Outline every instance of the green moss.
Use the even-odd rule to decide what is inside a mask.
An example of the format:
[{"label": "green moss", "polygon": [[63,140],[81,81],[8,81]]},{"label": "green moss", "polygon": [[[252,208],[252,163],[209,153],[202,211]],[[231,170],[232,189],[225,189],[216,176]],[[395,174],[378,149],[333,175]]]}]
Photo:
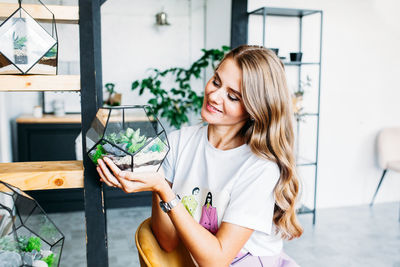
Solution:
[{"label": "green moss", "polygon": [[48,264],[48,267],[52,267],[52,265],[54,262],[54,254],[52,254],[48,256],[47,257],[42,259],[44,261]]},{"label": "green moss", "polygon": [[98,144],[96,148],[96,150],[92,157],[92,160],[96,165],[99,158],[100,160],[106,153],[106,152],[102,145],[100,144]]},{"label": "green moss", "polygon": [[29,237],[27,245],[24,251],[31,252],[33,250],[40,251],[41,247],[41,241],[39,237]]}]

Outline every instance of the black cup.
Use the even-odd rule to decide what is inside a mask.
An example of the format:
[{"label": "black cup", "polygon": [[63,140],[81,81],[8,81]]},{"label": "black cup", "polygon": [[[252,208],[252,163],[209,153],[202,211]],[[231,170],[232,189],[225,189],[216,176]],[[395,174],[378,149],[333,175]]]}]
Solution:
[{"label": "black cup", "polygon": [[293,62],[301,62],[302,57],[302,53],[300,52],[293,52],[295,53],[290,53],[290,61]]}]

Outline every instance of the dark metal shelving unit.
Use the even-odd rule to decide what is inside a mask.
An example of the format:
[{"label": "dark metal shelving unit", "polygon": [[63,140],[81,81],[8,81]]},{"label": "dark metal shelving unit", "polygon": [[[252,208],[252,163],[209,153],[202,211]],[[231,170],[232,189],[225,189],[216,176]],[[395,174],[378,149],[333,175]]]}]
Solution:
[{"label": "dark metal shelving unit", "polygon": [[[296,156],[297,166],[299,168],[306,166],[311,166],[315,168],[314,177],[314,186],[313,207],[311,208],[303,205],[298,210],[298,214],[313,214],[313,224],[315,224],[316,216],[316,200],[317,188],[318,166],[319,131],[320,105],[320,96],[321,74],[322,37],[323,11],[319,10],[297,9],[266,7],[262,7],[247,13],[248,16],[254,15],[263,16],[263,35],[262,33],[263,46],[266,46],[266,24],[268,16],[293,17],[297,17],[299,20],[299,36],[298,51],[302,53],[302,47],[303,23],[302,21],[303,17],[318,14],[320,15],[320,41],[319,46],[320,50],[318,62],[284,62],[285,66],[293,66],[298,68],[298,78],[297,83],[300,89],[300,82],[302,71],[302,65],[314,65],[318,67],[318,105],[316,113],[304,113],[296,116],[297,128],[296,137],[298,145],[299,143],[300,124],[302,123],[302,118],[312,116],[316,117],[316,154],[315,159],[308,159],[302,158],[300,154]],[[248,25],[248,18],[247,20],[247,27]],[[246,44],[247,42],[247,35],[246,37]]]}]

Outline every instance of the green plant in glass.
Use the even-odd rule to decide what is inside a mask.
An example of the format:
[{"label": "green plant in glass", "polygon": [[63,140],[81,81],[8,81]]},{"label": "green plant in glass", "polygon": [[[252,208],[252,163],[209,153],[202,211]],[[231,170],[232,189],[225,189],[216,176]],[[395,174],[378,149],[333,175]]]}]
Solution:
[{"label": "green plant in glass", "polygon": [[24,35],[24,37],[19,37],[14,31],[13,36],[13,41],[14,49],[19,50],[21,50],[26,47],[26,43],[27,39]]},{"label": "green plant in glass", "polygon": [[[187,69],[179,67],[174,67],[164,70],[160,70],[155,68],[151,69],[151,74],[145,79],[133,81],[131,89],[134,90],[139,89],[139,95],[141,95],[146,91],[150,92],[153,96],[148,100],[148,104],[152,107],[156,115],[167,119],[171,126],[178,128],[183,124],[189,121],[188,115],[191,111],[198,113],[201,109],[203,101],[203,93],[199,94],[193,91],[190,83],[192,79],[200,79],[202,71],[210,66],[214,69],[224,56],[230,49],[228,46],[222,46],[221,49],[202,49],[203,55],[197,60]],[[162,81],[169,75],[173,77],[176,86],[171,88],[165,88]]]},{"label": "green plant in glass", "polygon": [[44,56],[45,57],[51,58],[56,56],[57,54],[57,46],[53,46]]}]

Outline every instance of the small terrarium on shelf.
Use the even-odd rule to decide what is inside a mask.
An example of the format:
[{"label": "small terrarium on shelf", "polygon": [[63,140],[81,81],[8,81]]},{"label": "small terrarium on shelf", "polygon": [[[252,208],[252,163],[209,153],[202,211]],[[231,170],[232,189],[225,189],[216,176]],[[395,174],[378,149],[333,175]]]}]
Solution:
[{"label": "small terrarium on shelf", "polygon": [[45,23],[35,20],[27,11],[32,11],[32,1],[26,4],[19,0],[15,10],[6,20],[0,22],[0,74],[44,74],[57,75],[58,47],[58,41],[57,32],[54,14],[39,0],[33,2],[38,2],[34,9],[38,13],[45,17],[52,18],[50,23]]},{"label": "small terrarium on shelf", "polygon": [[146,172],[157,171],[161,165],[169,150],[169,144],[165,130],[149,106],[137,105],[133,106],[104,107],[99,109],[86,135],[86,144],[88,156],[96,165],[99,158],[109,157],[121,170],[139,172]]},{"label": "small terrarium on shelf", "polygon": [[55,267],[59,266],[64,240],[64,236],[46,214],[35,200],[21,190],[4,182],[0,181],[0,266],[20,267],[21,266],[46,267]]}]

